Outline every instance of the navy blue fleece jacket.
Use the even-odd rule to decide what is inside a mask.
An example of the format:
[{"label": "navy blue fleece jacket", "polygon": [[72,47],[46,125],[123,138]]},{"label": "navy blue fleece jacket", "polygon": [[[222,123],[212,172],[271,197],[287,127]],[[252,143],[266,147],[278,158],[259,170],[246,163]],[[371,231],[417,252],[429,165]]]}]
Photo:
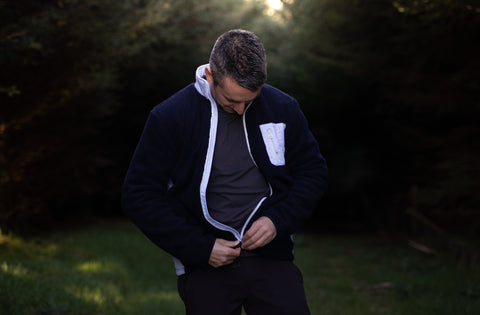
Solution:
[{"label": "navy blue fleece jacket", "polygon": [[275,259],[293,260],[291,235],[311,216],[326,187],[327,179],[327,168],[316,141],[308,128],[307,122],[295,99],[269,85],[264,85],[259,95],[245,111],[243,117],[245,136],[253,160],[270,185],[271,194],[254,209],[240,232],[210,217],[205,196],[213,157],[218,113],[217,105],[211,96],[207,82],[203,77],[205,65],[197,69],[197,81],[155,107],[150,114],[126,175],[122,192],[122,205],[125,212],[150,240],[176,258],[186,267],[207,264],[216,238],[222,238],[230,240],[240,239],[254,221],[261,216],[269,216],[276,228],[278,236],[269,244],[254,251],[258,254]]}]

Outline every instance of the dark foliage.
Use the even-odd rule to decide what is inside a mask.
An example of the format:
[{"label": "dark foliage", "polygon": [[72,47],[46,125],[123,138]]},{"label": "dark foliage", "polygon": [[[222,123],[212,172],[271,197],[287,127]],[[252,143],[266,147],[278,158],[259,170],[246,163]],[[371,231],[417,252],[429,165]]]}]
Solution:
[{"label": "dark foliage", "polygon": [[268,16],[262,1],[197,1],[141,0],[113,1],[79,0],[45,1],[0,1],[0,227],[8,229],[31,226],[92,213],[96,215],[119,214],[119,193],[122,180],[149,110],[165,98],[192,81],[195,67],[206,62],[215,38],[226,30],[239,27],[253,30],[262,38],[267,50],[270,82],[297,97],[329,163],[330,186],[312,226],[317,230],[331,227],[414,232],[407,209],[413,209],[440,226],[473,234],[479,231],[480,147],[477,140],[480,135],[478,120],[480,112],[480,42],[476,39],[480,28],[480,5],[460,0],[400,1],[284,1],[284,10]]}]

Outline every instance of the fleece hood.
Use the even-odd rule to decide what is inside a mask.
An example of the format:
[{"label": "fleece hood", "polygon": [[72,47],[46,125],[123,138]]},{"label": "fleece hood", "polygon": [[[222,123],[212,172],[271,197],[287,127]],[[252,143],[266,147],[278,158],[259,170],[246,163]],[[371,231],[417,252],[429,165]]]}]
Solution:
[{"label": "fleece hood", "polygon": [[213,98],[210,91],[210,87],[208,82],[205,77],[205,69],[210,66],[208,65],[210,64],[206,64],[199,66],[196,71],[195,77],[196,77],[195,87],[198,92],[203,96],[207,98],[212,102],[214,102]]}]

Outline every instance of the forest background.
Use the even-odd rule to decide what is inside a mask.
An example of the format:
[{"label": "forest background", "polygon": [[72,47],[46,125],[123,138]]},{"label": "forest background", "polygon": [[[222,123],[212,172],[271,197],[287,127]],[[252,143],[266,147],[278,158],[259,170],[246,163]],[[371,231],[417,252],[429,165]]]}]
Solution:
[{"label": "forest background", "polygon": [[25,234],[47,229],[54,230],[92,217],[115,217],[121,215],[119,198],[122,181],[149,111],[158,103],[193,81],[196,67],[207,62],[212,45],[220,34],[232,28],[250,29],[261,38],[267,51],[269,82],[298,99],[329,166],[329,188],[307,229],[317,232],[367,232],[447,235],[451,234],[478,235],[480,228],[480,75],[480,5],[478,1],[456,0],[367,0],[282,0],[273,7],[261,0],[101,0],[0,1],[0,229]]}]

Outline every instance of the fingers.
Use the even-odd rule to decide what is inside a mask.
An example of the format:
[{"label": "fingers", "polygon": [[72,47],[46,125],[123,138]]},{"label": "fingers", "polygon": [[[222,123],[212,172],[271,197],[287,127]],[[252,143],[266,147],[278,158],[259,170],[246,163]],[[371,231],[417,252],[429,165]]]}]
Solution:
[{"label": "fingers", "polygon": [[241,250],[239,247],[235,249],[233,248],[240,242],[236,241],[229,241],[221,239],[216,239],[214,246],[210,255],[209,262],[210,265],[216,268],[233,263],[233,262],[240,254]]},{"label": "fingers", "polygon": [[239,241],[230,241],[222,239],[217,239],[216,242],[217,244],[217,242],[222,245],[230,248],[234,248],[237,244],[238,246]]},{"label": "fingers", "polygon": [[238,257],[240,256],[241,249],[250,250],[265,246],[273,240],[276,236],[276,229],[274,224],[269,218],[264,216],[256,220],[244,236],[242,240],[241,247],[237,245],[241,243],[238,241],[229,241],[222,239],[216,239],[214,246],[210,255],[209,262],[210,265],[216,268],[230,264]]},{"label": "fingers", "polygon": [[255,221],[247,232],[244,236],[242,240],[242,248],[246,250],[252,250],[266,245],[274,239],[276,235],[276,229],[272,221],[267,217],[261,217]]}]

